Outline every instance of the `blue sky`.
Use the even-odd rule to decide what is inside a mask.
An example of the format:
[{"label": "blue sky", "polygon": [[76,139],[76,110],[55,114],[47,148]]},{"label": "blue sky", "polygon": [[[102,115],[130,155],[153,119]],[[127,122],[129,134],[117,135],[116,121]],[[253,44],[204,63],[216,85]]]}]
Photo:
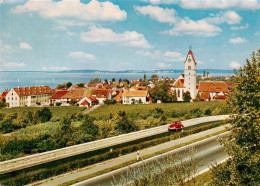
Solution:
[{"label": "blue sky", "polygon": [[115,0],[111,1],[85,0],[63,0],[55,1],[51,0],[41,1],[4,0],[1,5],[0,24],[0,70],[42,70],[55,71],[73,69],[123,70],[183,69],[183,62],[191,45],[199,69],[233,69],[245,64],[245,59],[250,57],[251,53],[259,48],[260,38],[260,2],[256,0],[144,0],[137,1],[133,0]]}]

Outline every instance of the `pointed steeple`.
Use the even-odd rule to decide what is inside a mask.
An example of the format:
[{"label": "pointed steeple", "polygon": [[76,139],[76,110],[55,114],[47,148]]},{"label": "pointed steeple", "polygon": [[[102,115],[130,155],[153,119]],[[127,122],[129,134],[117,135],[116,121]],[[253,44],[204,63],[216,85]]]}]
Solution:
[{"label": "pointed steeple", "polygon": [[189,51],[186,58],[185,63],[187,61],[189,54],[191,56],[193,61],[195,64],[196,65],[197,64],[195,60],[194,56],[190,47],[189,46]]}]

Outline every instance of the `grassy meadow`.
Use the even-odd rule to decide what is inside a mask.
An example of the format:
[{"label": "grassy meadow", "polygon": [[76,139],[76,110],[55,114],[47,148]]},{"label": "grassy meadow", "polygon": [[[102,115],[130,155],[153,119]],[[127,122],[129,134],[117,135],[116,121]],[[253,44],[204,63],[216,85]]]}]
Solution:
[{"label": "grassy meadow", "polygon": [[226,106],[226,102],[222,101],[218,101],[212,102],[214,101],[210,102],[205,102],[181,103],[177,102],[175,103],[151,104],[143,105],[145,104],[127,105],[118,104],[112,105],[104,105],[95,110],[88,114],[93,117],[94,117],[98,120],[102,120],[107,119],[112,115],[112,116],[118,113],[119,111],[124,110],[128,116],[135,119],[139,119],[144,117],[152,110],[156,108],[160,108],[163,109],[164,113],[167,118],[176,118],[175,116],[179,117],[180,116],[184,116],[190,112],[191,110],[199,108],[204,114],[205,110],[209,109],[213,112],[212,115],[218,115],[225,112]]}]

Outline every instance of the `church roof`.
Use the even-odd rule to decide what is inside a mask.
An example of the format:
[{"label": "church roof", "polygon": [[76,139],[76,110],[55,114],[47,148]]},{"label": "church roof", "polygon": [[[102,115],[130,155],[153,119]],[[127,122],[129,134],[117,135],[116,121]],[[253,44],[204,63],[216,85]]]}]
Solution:
[{"label": "church roof", "polygon": [[193,55],[192,51],[190,49],[189,51],[186,58],[185,62],[186,62],[189,55],[191,55],[193,60],[196,66],[196,64],[197,64]]},{"label": "church roof", "polygon": [[[184,79],[177,79],[174,84],[173,87],[177,87],[176,88],[178,87],[179,88],[185,88],[184,83]],[[182,82],[182,80],[183,80],[183,81]]]}]

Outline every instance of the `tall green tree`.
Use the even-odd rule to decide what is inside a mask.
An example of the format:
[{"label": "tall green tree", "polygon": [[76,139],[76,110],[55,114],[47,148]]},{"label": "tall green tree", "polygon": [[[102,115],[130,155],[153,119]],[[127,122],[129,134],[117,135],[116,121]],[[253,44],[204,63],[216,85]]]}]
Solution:
[{"label": "tall green tree", "polygon": [[82,122],[81,129],[83,133],[84,131],[85,136],[83,137],[85,137],[84,141],[86,142],[87,141],[91,141],[96,139],[99,132],[99,127],[92,122],[94,122],[94,118],[87,115],[84,115]]},{"label": "tall green tree", "polygon": [[251,61],[246,60],[246,65],[237,72],[235,80],[237,86],[232,90],[228,100],[228,104],[231,108],[233,115],[230,120],[232,126],[230,135],[228,140],[222,141],[226,150],[231,158],[226,163],[217,166],[212,169],[213,175],[213,184],[218,185],[259,185],[260,181],[260,113],[259,109],[260,97],[260,50],[258,50],[257,54],[253,53]]},{"label": "tall green tree", "polygon": [[184,93],[183,96],[183,100],[186,102],[190,102],[191,99],[190,92],[188,91]]},{"label": "tall green tree", "polygon": [[137,127],[133,121],[134,120],[129,119],[127,116],[125,111],[119,111],[117,117],[116,122],[115,129],[121,133],[127,133],[132,132],[138,129],[137,128]]},{"label": "tall green tree", "polygon": [[170,94],[169,93],[170,86],[169,82],[165,81],[161,82],[155,85],[154,89],[150,91],[151,96],[153,99],[153,101],[157,102],[157,100],[161,100],[162,102],[167,103],[172,102],[172,98]]}]

